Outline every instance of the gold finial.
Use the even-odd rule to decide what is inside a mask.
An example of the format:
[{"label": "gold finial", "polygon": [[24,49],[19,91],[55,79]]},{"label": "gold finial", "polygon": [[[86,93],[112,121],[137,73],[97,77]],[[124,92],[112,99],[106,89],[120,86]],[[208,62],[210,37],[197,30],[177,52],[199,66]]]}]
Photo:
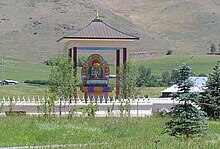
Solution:
[{"label": "gold finial", "polygon": [[96,19],[99,19],[99,12],[100,11],[96,10]]}]

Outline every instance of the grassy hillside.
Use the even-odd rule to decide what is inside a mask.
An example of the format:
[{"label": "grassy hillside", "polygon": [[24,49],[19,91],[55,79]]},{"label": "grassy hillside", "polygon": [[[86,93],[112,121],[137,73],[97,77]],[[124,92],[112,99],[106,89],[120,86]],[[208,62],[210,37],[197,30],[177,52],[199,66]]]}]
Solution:
[{"label": "grassy hillside", "polygon": [[144,65],[152,70],[152,74],[160,76],[163,72],[167,71],[171,73],[172,70],[178,68],[184,63],[188,64],[193,70],[196,75],[198,75],[202,73],[207,75],[213,71],[213,68],[219,59],[219,56],[200,56],[196,55],[190,56],[185,55],[181,56],[174,56],[170,55],[172,56],[166,56],[159,58],[149,60],[135,61],[134,64],[138,66],[143,65]]},{"label": "grassy hillside", "polygon": [[64,45],[55,41],[61,37],[70,34],[87,25],[94,18],[96,9],[100,10],[101,19],[112,26],[128,33],[140,34],[141,40],[128,46],[135,59],[140,59],[139,54],[141,53],[144,59],[164,55],[168,49],[173,50],[173,54],[205,54],[211,43],[218,45],[219,41],[220,27],[220,11],[219,0],[189,0],[185,1],[167,0],[113,0],[115,1],[104,0],[100,1],[96,0],[87,1],[75,0],[21,0],[9,0],[5,1],[1,0],[0,5],[1,14],[0,15],[0,56],[4,56],[8,57],[17,58],[29,61],[42,61],[57,54],[62,50]]}]

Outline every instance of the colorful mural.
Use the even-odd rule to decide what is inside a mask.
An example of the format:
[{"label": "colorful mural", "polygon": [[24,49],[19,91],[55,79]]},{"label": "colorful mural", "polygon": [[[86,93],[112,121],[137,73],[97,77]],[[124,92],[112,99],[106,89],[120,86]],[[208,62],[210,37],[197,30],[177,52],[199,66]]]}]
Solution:
[{"label": "colorful mural", "polygon": [[81,73],[82,77],[82,81],[83,87],[82,85],[82,90],[85,94],[85,97],[88,98],[88,97],[93,98],[107,98],[108,95],[111,91],[112,93],[112,88],[108,86],[109,78],[110,70],[109,72],[109,67],[107,63],[100,55],[96,54],[92,54],[85,63],[82,67],[82,71]]}]

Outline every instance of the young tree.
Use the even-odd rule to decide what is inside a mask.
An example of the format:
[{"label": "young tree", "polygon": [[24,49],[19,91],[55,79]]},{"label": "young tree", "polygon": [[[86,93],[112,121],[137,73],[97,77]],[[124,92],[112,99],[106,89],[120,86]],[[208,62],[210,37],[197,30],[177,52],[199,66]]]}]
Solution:
[{"label": "young tree", "polygon": [[79,67],[82,67],[85,62],[86,62],[87,58],[83,56],[79,57],[78,58],[77,66]]},{"label": "young tree", "polygon": [[151,75],[151,69],[146,67],[146,66],[143,65],[139,67],[138,70],[138,75],[136,83],[138,87],[147,86],[148,86],[149,82],[150,81],[148,81]]},{"label": "young tree", "polygon": [[160,86],[158,79],[158,77],[153,75],[151,75],[151,68],[147,68],[147,67],[143,65],[139,67],[138,70],[138,74],[137,74],[138,76],[136,81],[136,85],[139,87],[145,86],[146,87],[151,87]]},{"label": "young tree", "polygon": [[218,61],[216,65],[214,67],[214,72],[209,75],[207,83],[206,82],[206,87],[204,91],[201,95],[199,99],[199,105],[203,111],[205,111],[210,118],[219,119],[220,117],[220,61]]},{"label": "young tree", "polygon": [[49,82],[49,92],[52,93],[61,99],[67,99],[73,96],[73,89],[74,81],[76,78],[74,77],[74,73],[72,68],[72,64],[70,59],[67,55],[66,53],[63,53],[59,55],[57,59],[57,65],[52,67],[48,82]]},{"label": "young tree", "polygon": [[178,80],[179,73],[177,69],[173,69],[171,73],[170,83],[173,84],[175,84],[176,80],[177,82]]},{"label": "young tree", "polygon": [[192,105],[192,103],[197,103],[198,95],[197,93],[191,93],[190,90],[192,86],[193,88],[193,82],[189,80],[189,78],[192,74],[192,70],[191,69],[188,65],[184,64],[178,70],[178,78],[175,83],[178,87],[178,92],[172,95],[172,99],[175,100],[179,101],[180,103],[174,106],[168,114],[171,118],[172,119],[165,124],[166,127],[165,132],[172,136],[178,137],[182,136],[187,139],[190,137],[195,135],[204,133],[206,129],[205,121],[204,116],[204,112],[201,111]]},{"label": "young tree", "polygon": [[169,72],[167,71],[166,71],[162,73],[162,80],[163,86],[169,86],[171,81],[171,76]]},{"label": "young tree", "polygon": [[126,99],[130,97],[130,98],[133,97],[137,97],[138,93],[138,88],[136,86],[136,81],[138,76],[138,72],[136,68],[131,62],[127,62],[126,65],[125,71],[124,72],[124,67],[120,67],[122,68],[120,74],[120,96],[122,99]]}]

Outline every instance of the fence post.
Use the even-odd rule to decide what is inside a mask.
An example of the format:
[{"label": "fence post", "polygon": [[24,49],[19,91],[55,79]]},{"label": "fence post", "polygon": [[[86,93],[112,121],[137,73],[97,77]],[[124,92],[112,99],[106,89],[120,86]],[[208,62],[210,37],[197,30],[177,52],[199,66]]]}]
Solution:
[{"label": "fence post", "polygon": [[60,98],[59,113],[60,117],[62,113],[62,99]]}]

